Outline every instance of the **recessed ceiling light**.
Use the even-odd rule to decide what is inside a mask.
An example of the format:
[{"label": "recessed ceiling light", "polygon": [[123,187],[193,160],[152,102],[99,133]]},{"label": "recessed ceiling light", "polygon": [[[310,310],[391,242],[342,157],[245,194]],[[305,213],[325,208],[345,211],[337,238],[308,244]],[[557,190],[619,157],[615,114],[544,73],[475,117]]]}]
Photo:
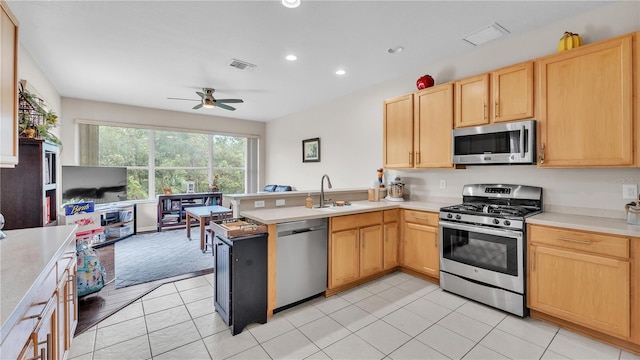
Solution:
[{"label": "recessed ceiling light", "polygon": [[402,46],[395,46],[390,48],[386,51],[390,54],[394,54],[402,52],[404,49],[404,47]]},{"label": "recessed ceiling light", "polygon": [[290,54],[286,56],[286,60],[290,61],[294,61],[297,60],[297,56],[292,54]]},{"label": "recessed ceiling light", "polygon": [[494,23],[477,30],[469,34],[462,39],[466,41],[475,46],[478,46],[486,43],[501,37],[510,32],[498,24]]},{"label": "recessed ceiling light", "polygon": [[282,3],[285,7],[290,8],[296,8],[300,5],[301,1],[299,0],[282,0]]},{"label": "recessed ceiling light", "polygon": [[341,76],[346,74],[346,70],[342,69],[337,70],[335,73],[337,74],[335,75],[339,75]]}]

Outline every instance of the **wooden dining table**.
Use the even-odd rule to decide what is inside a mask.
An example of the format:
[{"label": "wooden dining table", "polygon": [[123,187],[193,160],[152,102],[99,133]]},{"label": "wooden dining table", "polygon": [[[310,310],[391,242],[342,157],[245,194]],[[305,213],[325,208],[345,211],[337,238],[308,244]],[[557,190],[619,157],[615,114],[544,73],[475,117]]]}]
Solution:
[{"label": "wooden dining table", "polygon": [[191,231],[192,219],[199,221],[200,233],[200,247],[203,252],[205,251],[205,231],[207,225],[212,218],[221,218],[232,215],[232,209],[221,206],[216,205],[212,206],[205,206],[189,207],[185,208],[186,214],[186,224],[187,238],[191,241]]}]

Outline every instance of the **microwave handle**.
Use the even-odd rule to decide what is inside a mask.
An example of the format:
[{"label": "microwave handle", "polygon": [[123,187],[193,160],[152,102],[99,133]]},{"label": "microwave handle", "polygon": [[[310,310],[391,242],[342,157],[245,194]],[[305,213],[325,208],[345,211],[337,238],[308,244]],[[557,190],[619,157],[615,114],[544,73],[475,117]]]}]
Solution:
[{"label": "microwave handle", "polygon": [[520,153],[522,159],[523,158],[525,157],[525,147],[524,143],[525,139],[525,126],[523,125],[521,130],[520,137],[520,143],[521,149]]}]

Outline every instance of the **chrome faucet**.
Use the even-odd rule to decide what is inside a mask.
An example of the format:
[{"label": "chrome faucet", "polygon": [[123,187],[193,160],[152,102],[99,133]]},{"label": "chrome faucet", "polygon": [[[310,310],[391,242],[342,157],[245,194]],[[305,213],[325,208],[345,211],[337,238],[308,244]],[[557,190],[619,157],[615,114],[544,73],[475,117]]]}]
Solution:
[{"label": "chrome faucet", "polygon": [[[327,180],[328,188],[331,189],[332,187],[331,181],[328,175],[324,174],[321,179],[321,183],[320,196],[319,208],[323,208],[325,205],[324,183],[324,179],[326,178]],[[331,201],[331,199],[329,199],[325,201]]]}]

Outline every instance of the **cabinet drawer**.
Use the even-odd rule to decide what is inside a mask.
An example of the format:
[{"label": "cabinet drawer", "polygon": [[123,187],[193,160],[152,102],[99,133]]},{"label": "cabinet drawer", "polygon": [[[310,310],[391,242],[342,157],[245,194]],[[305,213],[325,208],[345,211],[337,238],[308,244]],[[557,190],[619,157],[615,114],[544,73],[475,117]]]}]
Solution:
[{"label": "cabinet drawer", "polygon": [[625,237],[571,230],[545,227],[541,226],[529,225],[528,234],[529,241],[532,243],[545,244],[564,248],[584,251],[597,254],[606,255],[624,258],[629,258],[629,251],[630,239]]},{"label": "cabinet drawer", "polygon": [[399,219],[399,209],[394,209],[392,210],[385,210],[383,211],[383,215],[384,223],[393,222],[397,222]]},{"label": "cabinet drawer", "polygon": [[439,214],[435,213],[419,211],[409,210],[404,210],[404,221],[407,222],[415,223],[434,226],[438,226],[439,220]]},{"label": "cabinet drawer", "polygon": [[382,223],[382,211],[377,211],[375,212],[371,212],[359,214],[334,217],[331,218],[331,231],[333,232],[342,230],[346,229],[350,229],[380,224]]}]

